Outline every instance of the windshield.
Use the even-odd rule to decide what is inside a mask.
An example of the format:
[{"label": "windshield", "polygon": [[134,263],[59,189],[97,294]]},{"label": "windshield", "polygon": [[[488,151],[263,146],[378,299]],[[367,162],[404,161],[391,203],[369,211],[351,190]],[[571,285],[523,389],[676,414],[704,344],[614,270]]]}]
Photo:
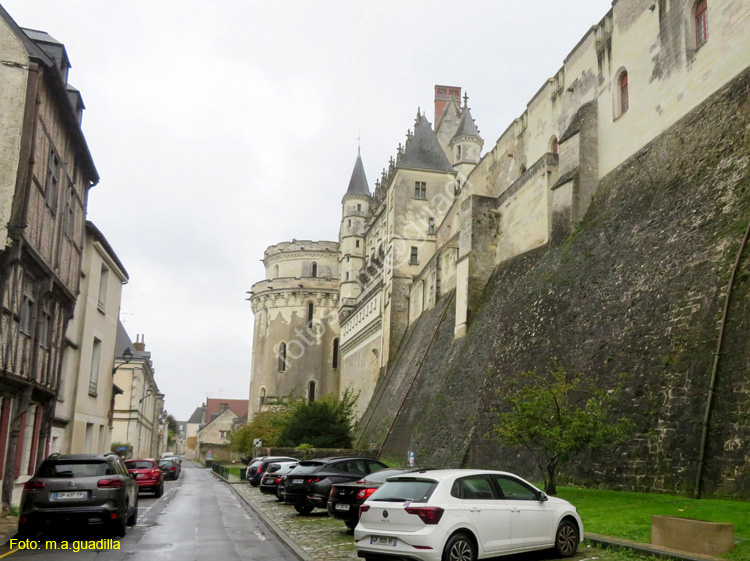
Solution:
[{"label": "windshield", "polygon": [[59,463],[51,462],[46,462],[41,465],[38,472],[37,477],[49,478],[58,477],[84,477],[108,475],[115,475],[115,471],[111,468],[107,462],[97,461],[68,461]]},{"label": "windshield", "polygon": [[126,467],[130,470],[141,469],[151,469],[155,466],[152,462],[148,461],[133,461],[131,462],[125,462]]},{"label": "windshield", "polygon": [[317,471],[325,465],[321,463],[315,462],[306,462],[304,463],[300,463],[290,474],[296,475],[299,474],[308,474],[313,473]]},{"label": "windshield", "polygon": [[420,503],[427,502],[432,493],[437,486],[437,482],[429,480],[410,479],[406,480],[386,481],[371,497],[371,501],[380,501],[401,502],[410,501]]}]

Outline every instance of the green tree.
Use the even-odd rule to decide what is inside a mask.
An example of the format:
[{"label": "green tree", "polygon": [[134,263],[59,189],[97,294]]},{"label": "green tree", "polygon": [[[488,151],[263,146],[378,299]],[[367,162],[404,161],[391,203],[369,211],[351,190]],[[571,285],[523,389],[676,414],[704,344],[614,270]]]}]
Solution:
[{"label": "green tree", "polygon": [[569,376],[564,367],[557,364],[548,374],[538,374],[534,371],[523,372],[515,382],[510,384],[509,391],[502,399],[507,409],[498,413],[497,421],[494,427],[495,437],[504,444],[527,449],[544,475],[545,491],[551,495],[556,494],[557,471],[574,456],[586,449],[596,449],[606,445],[616,445],[628,438],[634,427],[628,419],[611,420],[612,405],[619,399],[627,377],[622,374],[616,387],[608,391],[597,386],[591,378],[582,373]]},{"label": "green tree", "polygon": [[264,446],[279,446],[279,436],[291,418],[294,409],[288,403],[276,409],[257,413],[253,417],[250,423],[232,432],[228,436],[231,448],[239,453],[252,454],[254,439],[261,439]]},{"label": "green tree", "polygon": [[347,390],[341,400],[330,394],[316,401],[310,402],[302,400],[297,402],[293,409],[292,415],[279,437],[279,446],[298,446],[302,444],[309,444],[317,448],[351,448],[352,442],[353,407],[357,397]]}]

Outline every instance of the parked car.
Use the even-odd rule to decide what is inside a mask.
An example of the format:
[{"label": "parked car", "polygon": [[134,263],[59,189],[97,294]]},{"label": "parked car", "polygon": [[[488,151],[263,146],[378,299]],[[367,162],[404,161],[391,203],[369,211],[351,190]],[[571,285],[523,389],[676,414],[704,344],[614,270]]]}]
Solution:
[{"label": "parked car", "polygon": [[152,491],[156,497],[161,497],[164,489],[164,474],[155,459],[133,459],[125,461],[125,465],[129,472],[134,478],[138,487],[139,491]]},{"label": "parked car", "polygon": [[136,525],[138,513],[138,487],[119,455],[110,452],[102,455],[90,454],[65,455],[53,454],[43,461],[32,478],[24,484],[19,511],[18,534],[23,537],[31,537],[48,528],[67,522],[80,526],[107,526],[119,537],[125,536],[128,525]]},{"label": "parked car", "polygon": [[158,462],[159,468],[164,472],[165,479],[170,480],[175,480],[179,479],[181,471],[181,466],[176,460],[168,458],[164,459],[164,458]]},{"label": "parked car", "polygon": [[269,456],[257,458],[246,467],[246,478],[254,487],[260,485],[262,476],[265,472],[270,464],[278,462],[285,462],[287,461],[298,462],[298,459],[289,457]]},{"label": "parked car", "polygon": [[288,475],[285,484],[285,503],[293,505],[299,514],[309,514],[315,508],[326,508],[332,484],[358,480],[369,474],[387,468],[386,464],[370,458],[348,457],[334,457],[300,462],[298,466]]},{"label": "parked car", "polygon": [[298,465],[298,461],[284,461],[270,464],[261,479],[260,488],[261,493],[276,495],[279,500],[282,500],[282,496],[279,491],[284,486],[280,486],[282,476],[288,473]]},{"label": "parked car", "polygon": [[334,484],[331,489],[327,505],[327,509],[330,516],[343,520],[348,528],[354,529],[359,521],[359,506],[365,502],[389,477],[417,471],[420,468],[388,468],[370,474],[359,480],[352,482]]},{"label": "parked car", "polygon": [[353,534],[359,557],[366,559],[397,558],[403,556],[413,560],[436,561],[443,559],[459,559],[463,561],[542,549],[554,548],[560,556],[574,556],[583,532],[583,525],[575,507],[565,500],[548,496],[542,491],[516,475],[507,472],[479,470],[433,470],[390,477],[360,508],[360,520]]},{"label": "parked car", "polygon": [[182,456],[173,453],[167,452],[166,453],[162,453],[162,455],[161,459],[173,459],[178,462],[181,467],[182,461]]}]

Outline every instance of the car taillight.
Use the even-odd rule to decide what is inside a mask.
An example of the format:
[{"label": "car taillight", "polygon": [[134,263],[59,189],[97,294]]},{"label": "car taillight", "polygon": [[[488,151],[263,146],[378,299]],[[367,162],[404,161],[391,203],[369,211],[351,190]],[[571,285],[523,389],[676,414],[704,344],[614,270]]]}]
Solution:
[{"label": "car taillight", "polygon": [[161,473],[162,473],[160,469],[154,469],[153,471],[152,469],[151,476],[153,478],[158,478]]},{"label": "car taillight", "polygon": [[308,477],[306,481],[306,483],[316,483],[324,479],[324,477],[318,477]]},{"label": "car taillight", "polygon": [[371,496],[377,489],[378,488],[365,488],[360,490],[357,494],[357,499],[365,499]]},{"label": "car taillight", "polygon": [[370,509],[370,505],[364,504],[359,506],[359,516],[361,517],[364,512],[366,512]]},{"label": "car taillight", "polygon": [[170,471],[176,471],[176,467],[172,466],[171,468],[170,466]]},{"label": "car taillight", "polygon": [[37,481],[32,479],[32,480],[27,481],[24,485],[23,489],[26,490],[39,490],[44,489],[45,485],[43,481]]},{"label": "car taillight", "polygon": [[99,488],[122,488],[124,483],[119,479],[100,479],[97,484]]},{"label": "car taillight", "polygon": [[256,474],[257,473],[259,474],[262,473],[262,466],[258,466]]},{"label": "car taillight", "polygon": [[275,484],[280,484],[281,480],[281,477],[276,477],[274,481]]},{"label": "car taillight", "polygon": [[423,523],[428,524],[438,524],[444,512],[444,509],[437,507],[408,507],[404,510],[409,514],[414,514],[419,516]]}]

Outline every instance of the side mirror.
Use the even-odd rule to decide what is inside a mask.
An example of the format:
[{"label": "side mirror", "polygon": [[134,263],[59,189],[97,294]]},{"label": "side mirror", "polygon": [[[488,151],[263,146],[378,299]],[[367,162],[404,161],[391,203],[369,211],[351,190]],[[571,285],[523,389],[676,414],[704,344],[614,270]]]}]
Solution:
[{"label": "side mirror", "polygon": [[546,501],[548,500],[548,496],[544,492],[540,492],[539,495],[538,500],[542,502]]}]

